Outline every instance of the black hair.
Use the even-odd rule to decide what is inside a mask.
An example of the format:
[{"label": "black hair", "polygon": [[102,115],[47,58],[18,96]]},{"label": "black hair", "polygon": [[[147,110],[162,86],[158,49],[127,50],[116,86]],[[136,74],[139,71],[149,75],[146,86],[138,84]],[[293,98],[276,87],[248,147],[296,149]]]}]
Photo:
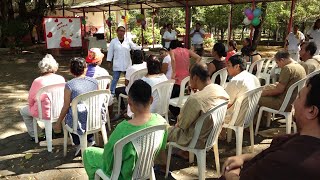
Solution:
[{"label": "black hair", "polygon": [[132,50],[131,53],[132,64],[139,64],[143,63],[144,59],[144,51],[142,50]]},{"label": "black hair", "polygon": [[169,23],[165,26],[167,27],[171,26],[172,28],[172,23]]},{"label": "black hair", "polygon": [[231,56],[228,61],[229,62],[231,63],[234,68],[235,65],[239,65],[240,71],[242,71],[246,70],[246,63],[244,59],[243,59],[241,55],[233,55],[235,56]]},{"label": "black hair", "polygon": [[182,43],[178,40],[172,40],[170,43],[170,48],[168,49],[175,49],[179,47],[183,47]]},{"label": "black hair", "polygon": [[280,58],[286,59],[290,58],[290,54],[286,51],[278,51],[275,55],[275,59],[277,60],[282,59]]},{"label": "black hair", "polygon": [[202,23],[198,22],[195,24],[201,26],[201,24]]},{"label": "black hair", "polygon": [[115,30],[117,31],[121,28],[123,28],[125,31],[125,27],[124,26],[120,26]]},{"label": "black hair", "polygon": [[306,99],[305,106],[309,107],[311,106],[315,106],[317,107],[319,111],[317,117],[318,115],[318,122],[320,123],[320,89],[320,74],[318,74],[310,78],[307,82],[307,87],[311,86],[311,87],[307,95],[306,94]]},{"label": "black hair", "polygon": [[216,52],[217,53],[219,57],[226,57],[227,54],[226,49],[223,43],[217,43],[214,45],[212,50]]},{"label": "black hair", "polygon": [[196,76],[195,75],[199,77],[199,78],[202,82],[206,82],[209,78],[210,80],[210,76],[207,65],[203,63],[195,63],[191,70],[190,75],[192,77]]},{"label": "black hair", "polygon": [[243,39],[247,42],[248,42],[248,46],[252,47],[250,46],[252,46],[251,41],[251,40],[252,39],[248,38]]},{"label": "black hair", "polygon": [[70,72],[75,76],[79,76],[83,74],[85,69],[87,66],[87,64],[84,58],[80,57],[75,57],[70,60]]},{"label": "black hair", "polygon": [[231,45],[236,52],[239,51],[237,49],[237,45],[236,41],[230,40],[228,44],[229,44],[230,47]]},{"label": "black hair", "polygon": [[314,24],[313,29],[314,30],[318,29],[317,28],[316,25],[318,21],[319,23],[320,19],[317,19]]},{"label": "black hair", "polygon": [[147,66],[148,74],[151,75],[156,74],[160,74],[161,72],[161,63],[158,58],[154,55],[149,55],[147,59]]},{"label": "black hair", "polygon": [[131,86],[129,90],[128,94],[130,98],[134,103],[139,104],[145,106],[145,107],[149,105],[150,99],[152,94],[152,90],[150,85],[144,81],[140,79],[135,81],[134,82]]},{"label": "black hair", "polygon": [[305,51],[309,52],[311,56],[314,56],[316,51],[317,51],[317,45],[313,42],[303,42],[301,46],[304,45],[305,45]]}]

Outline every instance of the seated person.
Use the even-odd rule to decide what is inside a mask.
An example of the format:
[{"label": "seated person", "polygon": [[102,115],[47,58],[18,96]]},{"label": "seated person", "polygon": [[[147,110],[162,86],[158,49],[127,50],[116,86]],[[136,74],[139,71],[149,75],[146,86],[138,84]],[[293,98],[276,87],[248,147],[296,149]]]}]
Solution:
[{"label": "seated person", "polygon": [[[265,87],[261,95],[259,102],[259,106],[263,106],[268,107],[274,109],[279,109],[281,106],[283,102],[288,90],[291,85],[300,80],[304,78],[305,78],[306,74],[304,68],[298,63],[291,59],[289,53],[284,51],[280,51],[275,54],[275,60],[279,68],[280,67],[281,68],[281,72],[279,78],[279,82],[265,86]],[[293,93],[286,109],[287,112],[291,110],[291,105],[295,98],[296,98],[297,92],[298,91],[294,91]]]},{"label": "seated person", "polygon": [[[255,48],[253,47],[246,47],[242,49],[242,54],[246,61],[248,63],[252,64],[257,61],[261,59],[261,55],[258,53],[257,53]],[[257,68],[255,65],[253,72],[251,73],[256,74]]]},{"label": "seated person", "polygon": [[[58,70],[58,64],[51,54],[47,54],[38,64],[38,66],[40,70],[41,76],[40,76],[34,80],[29,91],[28,100],[28,105],[23,107],[20,109],[20,113],[24,121],[27,128],[28,133],[32,139],[29,140],[34,141],[35,134],[34,133],[33,121],[33,117],[38,117],[38,107],[36,97],[36,95],[40,89],[46,86],[55,84],[60,83],[64,83],[65,79],[61,76],[54,73]],[[42,115],[45,120],[50,120],[50,102],[49,98],[45,95],[41,96]],[[40,140],[44,140],[44,135],[41,131],[40,127],[38,126],[37,125]]]},{"label": "seated person", "polygon": [[[176,125],[169,128],[168,141],[173,141],[182,146],[186,146],[190,143],[194,133],[196,122],[201,115],[205,113],[212,108],[229,99],[229,96],[225,90],[219,85],[211,83],[210,76],[207,65],[203,63],[196,63],[191,70],[190,75],[190,85],[192,90],[194,91],[198,90],[198,92],[191,94],[187,100],[182,108],[180,113],[178,117]],[[204,125],[199,137],[199,140],[196,145],[196,148],[204,148],[206,140],[213,126],[213,123]]]},{"label": "seated person", "polygon": [[252,46],[251,39],[249,38],[244,38],[242,41],[242,46],[243,44],[241,51],[242,55],[244,50],[244,49],[248,47],[251,47]]},{"label": "seated person", "polygon": [[248,180],[268,179],[277,180],[289,179],[292,180],[300,180],[304,179],[313,180],[319,179],[320,175],[319,167],[320,165],[320,113],[320,75],[318,74],[310,79],[300,92],[293,105],[296,110],[294,114],[294,120],[297,125],[298,133],[296,134],[286,135],[275,137],[271,143],[270,147],[258,154],[244,154],[237,156],[229,157],[225,162],[223,168],[224,173],[220,179],[233,180],[243,179]]},{"label": "seated person", "polygon": [[[150,55],[147,59],[147,65],[148,73],[144,78],[143,76],[142,80],[148,83],[151,87],[152,88],[156,85],[160,83],[168,80],[165,74],[164,75],[161,71],[160,65],[161,67],[161,63],[156,56],[152,55]],[[156,113],[160,111],[157,110],[160,105],[161,107],[161,104],[159,104],[159,97],[158,92],[155,92],[155,94],[152,94],[153,98],[153,102],[151,105],[150,110],[152,113]]]},{"label": "seated person", "polygon": [[162,73],[164,73],[166,75],[167,79],[171,79],[172,77],[172,73],[171,58],[167,49],[165,48],[161,48],[160,51],[160,57],[163,59],[161,69]]},{"label": "seated person", "polygon": [[[112,133],[109,139],[107,144],[104,145],[104,149],[94,147],[90,147],[85,150],[83,158],[84,166],[90,180],[94,179],[96,170],[98,169],[102,169],[106,175],[110,177],[112,173],[114,160],[113,152],[115,143],[122,138],[128,135],[140,130],[148,127],[157,125],[166,124],[166,120],[161,116],[157,114],[150,113],[150,106],[152,102],[151,90],[151,86],[145,82],[141,80],[136,80],[132,85],[128,93],[129,97],[128,102],[131,108],[131,110],[135,115],[133,119],[129,120],[125,120],[118,124],[114,131]],[[137,159],[137,155],[134,147],[132,143],[129,143],[124,146],[123,150],[123,154],[121,170],[120,174],[119,179],[132,179],[133,170]],[[167,139],[163,138],[162,148],[164,149],[166,144],[166,140]]]},{"label": "seated person", "polygon": [[317,51],[317,45],[313,42],[303,42],[301,46],[301,50],[299,51],[301,63],[300,63],[305,69],[307,75],[316,70],[319,70],[320,68],[320,55],[314,56],[316,51]]},{"label": "seated person", "polygon": [[[59,118],[54,127],[54,132],[57,133],[61,132],[62,128],[62,122],[64,119],[64,123],[73,128],[73,122],[71,104],[72,100],[79,95],[86,93],[91,91],[98,90],[98,84],[97,80],[91,77],[86,77],[87,65],[84,58],[79,57],[71,58],[70,65],[70,71],[75,78],[74,78],[66,83],[64,94],[64,104],[61,111]],[[80,136],[86,131],[87,119],[87,115],[85,111],[85,107],[80,104],[78,106],[78,127],[77,132]],[[76,145],[78,145],[75,155],[76,156],[80,153],[80,141],[78,135],[71,133],[73,142]],[[93,138],[93,134],[87,135],[89,146],[94,144]]]},{"label": "seated person", "polygon": [[[122,94],[128,95],[127,94],[128,92],[130,87],[128,86],[131,75],[135,72],[147,68],[146,62],[144,62],[144,55],[142,50],[134,50],[132,56],[132,66],[128,67],[126,71],[125,78],[125,86],[120,87],[116,88],[115,93],[118,100],[119,95]],[[121,99],[120,107],[123,112],[126,108],[123,99]]]},{"label": "seated person", "polygon": [[[213,74],[221,69],[225,68],[226,67],[226,63],[225,58],[227,54],[226,49],[224,45],[225,44],[220,43],[216,43],[213,48],[212,51],[212,55],[214,59],[208,65],[208,69],[210,77],[211,78]],[[215,84],[220,84],[220,77],[218,76],[215,81]]]},{"label": "seated person", "polygon": [[[246,64],[240,55],[236,55],[231,57],[227,63],[227,67],[228,75],[233,77],[225,89],[229,96],[230,96],[230,100],[228,106],[227,115],[226,113],[225,123],[229,123],[232,117],[234,107],[233,105],[237,99],[239,97],[248,91],[252,90],[261,86],[258,78],[252,74],[247,71],[246,70]],[[241,112],[238,116],[242,116],[240,114],[246,115],[244,110],[242,114]]]},{"label": "seated person", "polygon": [[104,55],[99,48],[91,48],[88,53],[88,55],[86,58],[86,62],[88,65],[88,69],[86,73],[86,76],[91,77],[96,77],[105,76],[109,75],[108,71],[100,66],[103,60]]},{"label": "seated person", "polygon": [[236,41],[230,40],[228,44],[228,49],[226,58],[225,59],[227,63],[229,59],[229,58],[237,53],[238,49],[237,51],[237,45]]}]

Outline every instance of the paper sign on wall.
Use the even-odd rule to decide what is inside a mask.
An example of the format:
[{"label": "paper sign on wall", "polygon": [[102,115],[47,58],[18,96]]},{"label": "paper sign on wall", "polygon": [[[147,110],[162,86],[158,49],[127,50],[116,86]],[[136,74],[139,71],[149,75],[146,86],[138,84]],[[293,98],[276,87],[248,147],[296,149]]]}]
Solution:
[{"label": "paper sign on wall", "polygon": [[45,33],[46,33],[45,37],[46,41],[47,49],[60,48],[69,49],[67,48],[76,47],[81,47],[82,45],[81,30],[81,20],[80,18],[72,17],[45,17],[44,19],[45,29]]}]

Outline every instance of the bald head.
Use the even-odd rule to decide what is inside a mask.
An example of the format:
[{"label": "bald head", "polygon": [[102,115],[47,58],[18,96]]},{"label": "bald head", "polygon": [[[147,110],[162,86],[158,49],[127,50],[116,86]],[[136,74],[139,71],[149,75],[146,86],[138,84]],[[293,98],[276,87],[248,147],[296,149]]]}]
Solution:
[{"label": "bald head", "polygon": [[205,82],[209,80],[210,78],[210,77],[207,65],[205,63],[199,62],[197,63],[195,63],[191,70],[190,75],[191,73],[191,77],[197,76],[202,82]]}]

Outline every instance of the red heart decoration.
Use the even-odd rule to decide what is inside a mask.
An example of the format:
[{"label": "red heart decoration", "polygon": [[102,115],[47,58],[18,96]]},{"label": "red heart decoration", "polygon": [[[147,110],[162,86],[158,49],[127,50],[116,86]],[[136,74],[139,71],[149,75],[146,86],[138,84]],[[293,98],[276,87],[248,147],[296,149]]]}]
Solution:
[{"label": "red heart decoration", "polygon": [[73,23],[72,19],[69,19],[70,24],[72,21]]},{"label": "red heart decoration", "polygon": [[55,22],[58,22],[58,19],[56,17]]},{"label": "red heart decoration", "polygon": [[52,32],[49,32],[47,35],[48,38],[51,38],[52,36]]}]

